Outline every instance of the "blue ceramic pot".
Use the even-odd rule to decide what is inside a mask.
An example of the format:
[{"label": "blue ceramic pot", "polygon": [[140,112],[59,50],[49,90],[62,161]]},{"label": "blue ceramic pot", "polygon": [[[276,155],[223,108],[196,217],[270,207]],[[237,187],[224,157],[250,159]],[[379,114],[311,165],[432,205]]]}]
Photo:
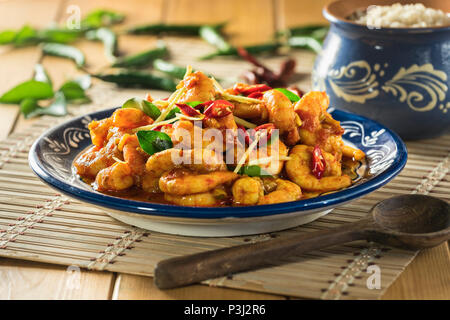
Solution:
[{"label": "blue ceramic pot", "polygon": [[[331,24],[329,33],[324,43],[323,51],[317,57],[313,73],[313,89],[322,91],[326,90],[330,98],[330,105],[336,108],[350,111],[378,121],[395,131],[404,139],[417,139],[434,137],[450,131],[450,26],[430,28],[389,28],[371,29],[363,25],[359,25],[346,19],[356,8],[361,8],[361,3],[378,4],[376,0],[368,1],[350,1],[335,1],[324,9],[324,14]],[[387,4],[385,0],[381,4]]]}]

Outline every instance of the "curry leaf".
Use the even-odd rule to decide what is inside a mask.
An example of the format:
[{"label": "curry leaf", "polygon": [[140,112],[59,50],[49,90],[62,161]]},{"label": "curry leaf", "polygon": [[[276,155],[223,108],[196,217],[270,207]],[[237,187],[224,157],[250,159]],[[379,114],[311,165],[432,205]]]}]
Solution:
[{"label": "curry leaf", "polygon": [[106,57],[111,61],[114,62],[116,61],[117,47],[118,47],[117,40],[117,35],[110,29],[102,27],[104,28],[101,28],[89,31],[86,34],[86,38],[90,40],[95,40],[102,41]]},{"label": "curry leaf", "polygon": [[173,144],[170,137],[166,134],[162,132],[158,131],[137,131],[137,135],[140,146],[144,151],[150,155],[154,154],[173,147]]},{"label": "curry leaf", "polygon": [[43,64],[36,64],[34,70],[34,80],[50,84],[50,86],[52,86],[52,82],[48,74],[42,65]]},{"label": "curry leaf", "polygon": [[62,57],[70,59],[76,62],[77,66],[83,66],[85,63],[85,58],[83,53],[78,49],[72,46],[67,45],[63,44],[53,43],[45,43],[42,47],[44,54]]},{"label": "curry leaf", "polygon": [[55,94],[55,98],[51,105],[47,107],[41,107],[36,100],[31,98],[27,98],[23,99],[20,105],[20,109],[26,119],[42,115],[63,116],[67,114],[67,109],[66,100],[62,92],[58,92]]},{"label": "curry leaf", "polygon": [[244,175],[244,174],[249,176],[252,177],[263,177],[272,176],[272,175],[260,167],[256,165],[251,165],[249,166],[242,166],[238,172],[238,174]]},{"label": "curry leaf", "polygon": [[123,104],[122,108],[133,108],[138,109],[142,111],[147,115],[151,117],[153,120],[157,119],[160,115],[161,113],[158,107],[153,104],[153,103],[149,102],[146,100],[136,98],[132,98],[128,100]]},{"label": "curry leaf", "polygon": [[53,97],[54,93],[52,87],[49,83],[34,80],[30,80],[20,84],[6,92],[0,98],[0,103],[12,103],[19,104],[23,99],[28,98],[38,100],[43,99],[47,99]]},{"label": "curry leaf", "polygon": [[191,102],[186,102],[186,104],[193,108],[194,108],[199,105],[203,103],[204,102],[198,101],[193,101]]},{"label": "curry leaf", "polygon": [[296,102],[300,100],[300,97],[296,94],[284,88],[275,88],[275,90],[277,90],[281,92],[292,102]]},{"label": "curry leaf", "polygon": [[12,30],[5,30],[1,32],[0,33],[0,45],[7,44],[13,44],[16,37],[16,31]]},{"label": "curry leaf", "polygon": [[119,23],[123,21],[125,17],[125,15],[114,11],[101,9],[96,10],[91,12],[82,19],[81,24],[83,28],[99,28],[104,26],[108,26]]},{"label": "curry leaf", "polygon": [[85,94],[85,91],[78,82],[71,80],[73,81],[68,81],[63,84],[59,90],[59,91],[63,93],[67,101],[69,101],[72,103],[85,103],[90,101],[89,97]]}]

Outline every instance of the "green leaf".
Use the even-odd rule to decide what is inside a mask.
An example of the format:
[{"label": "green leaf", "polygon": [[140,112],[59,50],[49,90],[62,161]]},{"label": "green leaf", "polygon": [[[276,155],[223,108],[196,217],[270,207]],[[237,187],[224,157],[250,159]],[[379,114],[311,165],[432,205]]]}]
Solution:
[{"label": "green leaf", "polygon": [[67,114],[66,100],[62,92],[57,92],[55,95],[55,99],[50,106],[46,107],[41,107],[35,99],[27,98],[23,100],[20,105],[20,109],[26,119],[42,115],[63,116]]},{"label": "green leaf", "polygon": [[82,20],[80,25],[84,28],[98,28],[106,26],[111,26],[111,25],[119,23],[123,21],[125,17],[125,15],[114,11],[102,9],[97,9],[87,14]]},{"label": "green leaf", "polygon": [[277,90],[281,92],[292,102],[296,102],[300,100],[300,97],[294,93],[284,88],[275,88],[275,90]]},{"label": "green leaf", "polygon": [[176,115],[176,113],[181,113],[181,111],[178,107],[174,107],[168,114],[164,120],[168,120],[174,118]]},{"label": "green leaf", "polygon": [[16,37],[16,31],[12,30],[5,30],[1,32],[0,33],[0,45],[9,44],[13,44]]},{"label": "green leaf", "polygon": [[11,89],[5,93],[0,97],[0,103],[8,103],[19,104],[23,100],[27,98],[36,99],[34,100],[47,99],[53,97],[54,93],[52,88],[49,83],[34,80],[30,80],[22,83]]},{"label": "green leaf", "polygon": [[191,102],[186,102],[186,104],[193,108],[194,108],[200,104],[204,103],[200,101],[193,101]]},{"label": "green leaf", "polygon": [[49,42],[66,44],[78,40],[82,36],[84,32],[82,30],[78,30],[53,28],[41,30],[38,33],[38,37],[41,42]]},{"label": "green leaf", "polygon": [[67,101],[69,101],[72,103],[85,103],[90,101],[90,98],[86,95],[84,90],[78,82],[72,80],[64,83],[58,91],[63,93]]},{"label": "green leaf", "polygon": [[36,64],[34,68],[34,80],[50,84],[50,86],[52,86],[52,82],[48,74],[44,68],[41,64]]},{"label": "green leaf", "polygon": [[272,176],[271,174],[264,170],[260,167],[256,165],[252,165],[248,166],[242,166],[238,172],[238,174],[244,175],[244,174],[249,176],[252,177],[263,177]]},{"label": "green leaf", "polygon": [[76,65],[82,67],[85,63],[85,58],[83,53],[78,49],[72,46],[67,45],[63,44],[53,43],[45,43],[42,47],[43,53],[48,55],[57,56],[70,59],[75,61]]},{"label": "green leaf", "polygon": [[25,25],[16,33],[16,36],[14,40],[14,44],[17,46],[21,46],[29,44],[33,44],[38,42],[38,38],[37,31],[33,28],[31,26]]},{"label": "green leaf", "polygon": [[86,38],[90,40],[95,40],[102,41],[104,48],[105,56],[112,62],[116,62],[117,49],[118,45],[117,40],[117,35],[110,29],[102,27],[104,28],[101,28],[89,31],[86,34]]},{"label": "green leaf", "polygon": [[154,120],[158,118],[160,116],[161,112],[157,106],[156,106],[152,103],[147,101],[147,100],[136,98],[132,98],[128,100],[123,104],[122,108],[133,108],[138,109],[142,111],[147,115],[151,117]]},{"label": "green leaf", "polygon": [[140,146],[144,151],[150,155],[154,154],[173,147],[172,141],[170,137],[166,134],[162,132],[156,131],[137,131],[137,135]]},{"label": "green leaf", "polygon": [[91,86],[91,76],[89,75],[85,75],[74,79],[73,81],[77,82],[83,90],[86,90],[90,88]]}]

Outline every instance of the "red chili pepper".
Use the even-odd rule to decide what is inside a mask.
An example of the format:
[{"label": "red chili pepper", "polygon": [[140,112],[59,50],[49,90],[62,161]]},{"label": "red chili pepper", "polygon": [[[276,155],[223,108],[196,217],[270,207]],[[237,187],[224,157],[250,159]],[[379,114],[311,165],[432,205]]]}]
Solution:
[{"label": "red chili pepper", "polygon": [[274,124],[270,123],[266,123],[255,128],[247,131],[249,136],[249,143],[255,140],[257,132],[259,131],[261,136],[259,139],[260,143],[264,141],[268,142],[272,136],[273,133],[276,128]]},{"label": "red chili pepper", "polygon": [[234,109],[234,105],[228,101],[224,100],[214,100],[216,101],[212,101],[204,112],[204,115],[209,118],[221,118],[226,116],[232,113]]},{"label": "red chili pepper", "polygon": [[257,92],[261,93],[272,89],[272,88],[264,84],[258,84],[256,85],[252,85],[242,90],[240,90],[240,93],[246,96],[247,96],[253,93]]},{"label": "red chili pepper", "polygon": [[188,116],[193,117],[197,116],[201,114],[199,111],[188,105],[187,104],[183,104],[179,103],[180,104],[176,104],[177,106],[184,115]]},{"label": "red chili pepper", "polygon": [[239,135],[243,136],[245,143],[249,145],[250,143],[250,136],[247,130],[244,126],[237,124],[238,130],[238,135]]},{"label": "red chili pepper", "polygon": [[263,97],[263,93],[261,92],[254,92],[250,94],[246,97],[256,99],[261,99]]},{"label": "red chili pepper", "polygon": [[320,148],[317,144],[313,149],[312,156],[312,162],[311,169],[313,174],[317,179],[321,179],[325,170],[325,161]]},{"label": "red chili pepper", "polygon": [[174,125],[170,124],[163,124],[161,125],[160,125],[152,129],[154,131],[161,131],[163,127],[171,127]]}]

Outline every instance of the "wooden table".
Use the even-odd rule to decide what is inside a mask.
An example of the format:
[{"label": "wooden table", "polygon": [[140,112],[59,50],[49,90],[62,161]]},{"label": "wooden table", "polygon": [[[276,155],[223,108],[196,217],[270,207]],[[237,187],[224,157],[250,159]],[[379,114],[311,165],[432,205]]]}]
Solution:
[{"label": "wooden table", "polygon": [[[131,0],[114,2],[105,0],[90,1],[86,0],[0,0],[0,29],[17,29],[26,23],[38,27],[44,27],[53,21],[64,23],[68,16],[67,9],[69,5],[78,5],[83,15],[95,8],[109,8],[127,14],[126,26],[160,21],[176,23],[211,23],[225,20],[229,22],[226,31],[231,35],[233,44],[254,44],[269,40],[275,31],[289,26],[320,22],[325,22],[320,9],[331,0],[245,0],[195,0]],[[286,299],[290,297],[197,285],[185,288],[163,291],[156,289],[151,278],[118,273],[105,272],[81,271],[80,287],[76,290],[68,290],[64,284],[66,272],[66,267],[47,264],[0,258],[0,299]],[[448,242],[435,248],[423,250],[384,294],[383,299],[450,299],[450,260]],[[39,48],[33,47],[18,49],[0,47],[0,92],[4,92],[11,87],[31,77],[34,65],[39,61],[44,65],[56,85],[79,73],[71,62],[61,59],[42,56]],[[0,105],[0,138],[6,138],[10,133],[30,125],[33,120],[25,120],[19,113],[16,105]],[[97,68],[106,64],[100,44],[82,41],[77,45],[86,53],[89,66]],[[120,50],[126,54],[137,52],[149,46],[149,41],[155,41],[150,37],[121,36]]]}]

